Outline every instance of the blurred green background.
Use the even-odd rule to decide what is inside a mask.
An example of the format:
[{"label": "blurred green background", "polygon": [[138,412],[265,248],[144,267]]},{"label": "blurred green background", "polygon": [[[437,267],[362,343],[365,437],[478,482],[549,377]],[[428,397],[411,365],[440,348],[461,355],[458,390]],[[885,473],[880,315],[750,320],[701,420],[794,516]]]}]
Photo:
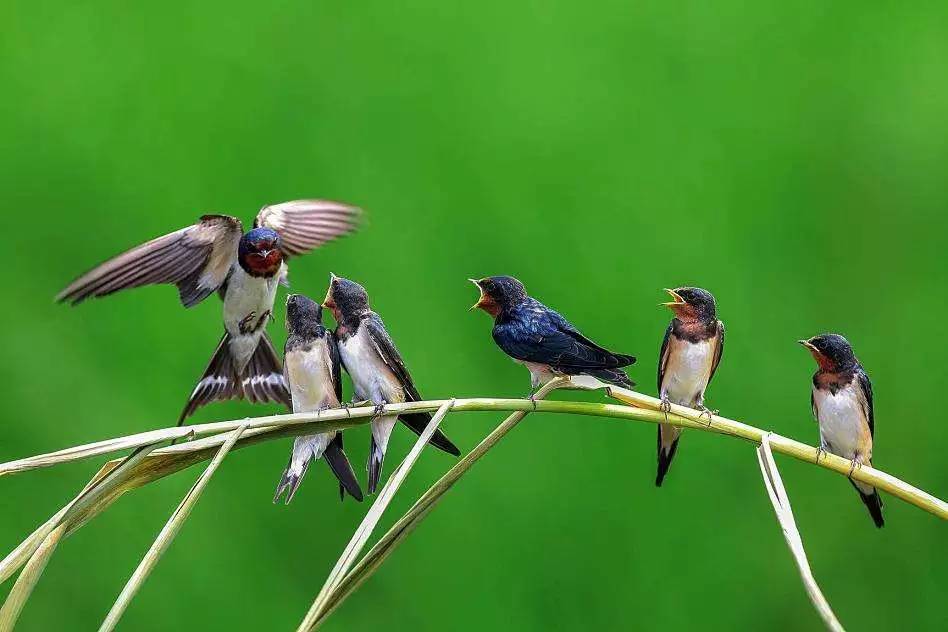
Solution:
[{"label": "blurred green background", "polygon": [[[640,356],[629,374],[653,395],[656,357],[668,316],[660,288],[695,283],[715,293],[729,342],[708,402],[724,414],[812,443],[818,440],[807,397],[814,362],[794,340],[828,330],[847,334],[876,384],[876,465],[944,497],[948,492],[943,413],[946,342],[938,318],[946,309],[948,203],[948,9],[943,3],[693,2],[272,3],[34,3],[17,0],[0,4],[0,127],[5,266],[0,460],[171,425],[219,338],[221,308],[216,298],[186,312],[169,286],[141,289],[68,309],[51,298],[77,274],[126,247],[193,222],[203,212],[228,212],[249,221],[260,205],[307,196],[359,203],[369,214],[363,232],[292,263],[293,290],[322,298],[330,270],[364,283],[426,396],[524,396],[529,375],[494,348],[487,316],[466,311],[477,296],[467,277],[511,273],[600,343]],[[769,505],[751,445],[708,434],[687,432],[664,489],[655,489],[655,429],[652,425],[539,414],[529,418],[470,473],[384,567],[331,619],[328,630],[768,629],[811,630],[819,627]],[[312,468],[292,506],[270,504],[291,443],[283,439],[232,454],[121,624],[123,629],[290,630],[298,623],[368,504],[339,503],[334,480],[322,463]],[[944,523],[896,499],[886,498],[887,527],[878,532],[847,481],[823,470],[778,457],[815,573],[841,621],[851,630],[944,629],[948,563]],[[128,496],[60,546],[20,621],[22,630],[91,629],[98,625],[141,556],[200,470],[194,468]],[[7,551],[73,496],[104,459],[4,478],[0,544]],[[434,450],[425,454],[395,502],[385,527],[454,461]],[[472,413],[448,417],[445,429],[463,449],[470,449],[502,416]],[[233,403],[204,407],[195,422],[268,414],[278,409]],[[369,432],[358,428],[346,440],[361,479]],[[413,435],[402,428],[389,451],[388,473],[410,446]],[[282,313],[269,331],[282,347]]]}]

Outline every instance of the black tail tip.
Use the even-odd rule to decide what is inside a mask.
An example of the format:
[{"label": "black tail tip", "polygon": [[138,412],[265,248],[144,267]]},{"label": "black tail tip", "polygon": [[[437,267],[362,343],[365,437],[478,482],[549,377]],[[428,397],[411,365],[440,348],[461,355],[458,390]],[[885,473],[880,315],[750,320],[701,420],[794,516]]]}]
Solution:
[{"label": "black tail tip", "polygon": [[885,523],[882,511],[883,506],[878,492],[877,492],[870,496],[864,496],[863,500],[866,505],[872,519],[876,527],[880,528],[884,527]]}]

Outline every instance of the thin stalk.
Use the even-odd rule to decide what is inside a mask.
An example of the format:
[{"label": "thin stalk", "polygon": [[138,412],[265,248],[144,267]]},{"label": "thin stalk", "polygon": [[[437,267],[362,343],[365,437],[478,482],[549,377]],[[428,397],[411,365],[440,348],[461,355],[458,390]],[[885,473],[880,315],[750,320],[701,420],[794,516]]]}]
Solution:
[{"label": "thin stalk", "polygon": [[[458,462],[421,496],[403,517],[398,520],[389,530],[338,584],[328,597],[320,615],[311,626],[305,625],[309,622],[305,619],[296,632],[306,632],[320,626],[344,600],[364,583],[437,504],[448,490],[481,458],[528,414],[529,410],[521,410],[510,415],[469,453]],[[537,410],[541,409],[542,400],[552,391],[568,384],[568,379],[556,378],[542,387],[535,395]]]},{"label": "thin stalk", "polygon": [[10,592],[0,611],[0,632],[8,632],[13,630],[21,612],[45,568],[49,560],[66,530],[66,524],[61,524],[56,527],[45,537],[29,559]]},{"label": "thin stalk", "polygon": [[353,565],[391,501],[409,472],[414,466],[428,442],[450,409],[453,402],[446,402],[435,414],[415,443],[403,462],[389,478],[347,545],[299,627],[302,631],[311,629],[315,622],[325,611],[328,601],[340,582]]},{"label": "thin stalk", "polygon": [[812,574],[799,531],[796,525],[789,499],[785,489],[770,448],[769,437],[765,434],[757,451],[758,459],[765,486],[788,545],[798,567],[805,588],[810,599],[827,629],[833,632],[845,632],[843,627],[836,617]]},{"label": "thin stalk", "polygon": [[[610,396],[632,406],[566,401],[539,401],[535,403],[524,399],[478,398],[457,399],[451,412],[484,411],[531,411],[604,417],[653,423],[668,423],[676,426],[738,437],[757,444],[768,431],[716,415],[710,421],[698,411],[675,405],[667,416],[659,410],[660,400],[627,389],[602,385]],[[138,486],[213,457],[213,448],[226,441],[226,435],[249,420],[244,419],[160,430],[105,441],[1,464],[0,475],[89,458],[88,453],[102,454],[152,442],[158,437],[167,440],[180,436],[180,431],[197,436],[213,434],[217,436],[158,449],[150,456],[160,464],[153,473],[142,477]],[[301,413],[255,418],[249,421],[244,437],[234,449],[265,440],[350,428],[367,423],[376,412],[374,407],[355,408],[324,411],[320,417],[315,413]],[[854,480],[867,483],[943,519],[948,519],[948,503],[880,470],[864,465],[851,474]],[[845,476],[849,476],[850,462],[831,454],[819,455],[817,448],[771,432],[770,440],[773,451],[834,471]],[[434,412],[448,400],[431,400],[419,402],[386,405],[384,414],[400,414],[404,412]],[[594,388],[573,377],[574,385],[584,388]],[[106,449],[117,442],[121,442],[122,448]]]},{"label": "thin stalk", "polygon": [[211,478],[229,452],[246,428],[246,423],[233,432],[217,453],[206,469],[193,485],[171,516],[124,587],[99,629],[100,632],[109,632],[113,630],[131,602],[163,555],[168,549],[196,504]]}]

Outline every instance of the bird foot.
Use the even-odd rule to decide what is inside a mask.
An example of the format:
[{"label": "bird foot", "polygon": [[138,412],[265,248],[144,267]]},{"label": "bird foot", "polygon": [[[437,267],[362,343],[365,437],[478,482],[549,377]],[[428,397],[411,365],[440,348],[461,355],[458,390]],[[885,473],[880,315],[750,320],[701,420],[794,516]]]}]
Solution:
[{"label": "bird foot", "polygon": [[825,459],[827,455],[827,451],[822,448],[823,447],[818,447],[817,449],[816,460],[816,464],[820,463],[821,459]]},{"label": "bird foot", "polygon": [[671,403],[667,397],[662,397],[661,402],[659,408],[664,415],[666,423],[668,420],[668,415],[671,410]]},{"label": "bird foot", "polygon": [[697,408],[700,412],[698,419],[700,419],[706,416],[708,421],[707,425],[709,428],[712,424],[712,418],[720,412],[717,410],[712,410],[702,405]]},{"label": "bird foot", "polygon": [[256,311],[252,311],[238,322],[238,330],[240,334],[245,334],[252,333],[253,330],[250,325],[256,318]]},{"label": "bird foot", "polygon": [[268,309],[261,315],[254,328],[254,332],[258,331],[262,328],[265,327],[269,320],[273,318],[272,311]]},{"label": "bird foot", "polygon": [[374,406],[374,418],[378,418],[383,415],[386,403],[382,402],[383,403],[376,403]]},{"label": "bird foot", "polygon": [[861,462],[860,464],[854,456],[851,462],[851,466],[848,474],[848,478],[852,479],[852,476],[855,470],[861,469]]}]

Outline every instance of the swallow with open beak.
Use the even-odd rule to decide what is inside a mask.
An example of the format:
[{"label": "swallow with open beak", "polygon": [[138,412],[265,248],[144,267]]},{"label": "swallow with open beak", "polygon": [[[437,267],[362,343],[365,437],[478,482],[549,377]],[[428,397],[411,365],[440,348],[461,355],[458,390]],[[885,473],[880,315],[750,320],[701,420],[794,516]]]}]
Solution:
[{"label": "swallow with open beak", "polygon": [[[836,334],[824,334],[798,342],[810,351],[819,367],[812,379],[811,406],[819,425],[821,450],[851,460],[850,478],[855,469],[864,464],[871,465],[873,451],[874,421],[872,386],[869,377],[855,356],[850,344],[843,336]],[[875,487],[850,479],[878,528],[884,525],[881,497]]]},{"label": "swallow with open beak", "polygon": [[528,295],[522,283],[511,276],[493,276],[477,280],[469,279],[480,289],[480,297],[471,309],[480,308],[494,318],[493,339],[503,352],[528,368],[531,376],[531,400],[537,388],[557,376],[568,375],[589,375],[618,386],[631,388],[634,384],[621,369],[636,362],[635,356],[614,353],[598,345],[583,335],[561,315]]},{"label": "swallow with open beak", "polygon": [[[378,314],[371,310],[366,289],[354,282],[331,274],[329,287],[323,304],[331,310],[337,323],[336,333],[342,365],[351,376],[356,397],[373,402],[380,412],[371,422],[372,436],[367,464],[368,479],[367,490],[371,494],[376,492],[381,475],[384,457],[395,422],[399,419],[419,436],[431,420],[430,413],[413,413],[397,416],[380,414],[382,407],[387,404],[418,401],[422,399],[402,358]],[[430,444],[454,456],[459,456],[461,451],[438,429],[430,440]]]},{"label": "swallow with open beak", "polygon": [[279,358],[264,328],[271,318],[278,283],[285,282],[287,271],[286,258],[303,254],[354,230],[360,213],[358,208],[336,202],[317,200],[300,200],[263,207],[255,218],[253,229],[245,233],[239,219],[225,215],[205,215],[195,224],[149,241],[111,259],[78,278],[57,296],[57,301],[78,304],[90,298],[106,296],[121,290],[152,284],[173,284],[177,286],[181,303],[188,309],[217,291],[223,300],[224,333],[204,373],[193,390],[179,418],[179,425],[199,407],[215,401],[235,398],[258,402],[279,402],[292,405]]},{"label": "swallow with open beak", "polygon": [[[339,407],[342,400],[342,385],[339,353],[333,333],[325,328],[322,322],[322,306],[309,298],[298,294],[291,294],[286,300],[286,326],[288,334],[284,356],[284,373],[289,386],[293,413],[314,412]],[[340,499],[347,492],[358,501],[363,501],[362,493],[352,468],[343,449],[342,431],[334,431],[295,438],[290,459],[275,493],[274,502],[286,491],[286,505],[292,500],[311,462],[323,457],[340,483]]]},{"label": "swallow with open beak", "polygon": [[[667,291],[673,300],[662,304],[673,311],[674,316],[666,330],[661,348],[657,379],[662,408],[667,413],[672,403],[700,410],[710,418],[712,414],[704,405],[706,388],[717,370],[723,352],[725,332],[723,323],[717,319],[715,298],[702,288],[683,287]],[[655,485],[661,486],[677,450],[681,429],[668,424],[659,424],[657,445],[658,465]]]}]

